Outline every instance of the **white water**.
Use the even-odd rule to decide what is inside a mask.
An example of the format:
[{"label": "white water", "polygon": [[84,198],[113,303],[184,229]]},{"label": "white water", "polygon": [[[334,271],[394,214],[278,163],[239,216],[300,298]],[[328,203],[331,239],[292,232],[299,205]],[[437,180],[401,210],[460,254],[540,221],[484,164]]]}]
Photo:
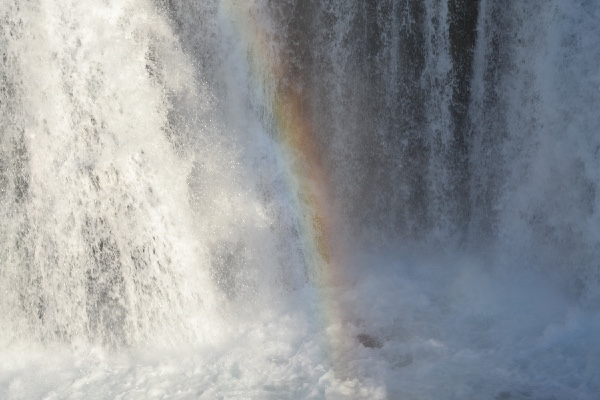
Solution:
[{"label": "white water", "polygon": [[[420,2],[380,2],[372,20],[361,18],[367,6],[351,1],[299,2],[170,2],[135,0],[110,2],[41,0],[15,4],[5,0],[0,6],[0,89],[0,399],[158,398],[211,399],[596,399],[600,390],[600,316],[598,312],[600,237],[600,119],[599,115],[600,5],[590,2],[511,5],[501,9],[485,0],[480,3],[469,103],[468,168],[456,165],[451,101],[459,77],[450,55],[449,6]],[[248,43],[238,21],[251,19],[270,34],[272,53],[296,57],[297,79],[312,91],[313,118],[326,150],[334,200],[347,224],[339,236],[350,240],[343,287],[325,288],[310,280],[297,200],[271,118],[269,99],[274,84],[250,69]],[[328,296],[339,302],[342,321],[327,320]],[[363,27],[378,22],[380,39],[362,39]],[[419,55],[402,53],[418,42]],[[342,362],[333,362],[334,350],[340,351]],[[470,171],[467,181],[457,171]]]}]

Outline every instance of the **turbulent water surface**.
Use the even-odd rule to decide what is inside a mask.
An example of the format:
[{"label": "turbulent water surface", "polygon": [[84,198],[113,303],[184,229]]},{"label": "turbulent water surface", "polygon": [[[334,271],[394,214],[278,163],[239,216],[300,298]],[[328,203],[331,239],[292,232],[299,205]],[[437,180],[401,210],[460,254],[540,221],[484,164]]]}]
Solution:
[{"label": "turbulent water surface", "polygon": [[594,400],[600,388],[600,1],[337,0],[60,0],[0,1],[0,399],[449,399]]}]

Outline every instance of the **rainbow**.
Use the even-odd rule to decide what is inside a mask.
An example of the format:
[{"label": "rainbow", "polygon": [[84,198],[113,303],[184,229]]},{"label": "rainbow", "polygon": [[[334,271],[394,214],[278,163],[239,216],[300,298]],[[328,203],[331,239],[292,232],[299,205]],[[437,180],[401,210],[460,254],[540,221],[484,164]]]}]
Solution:
[{"label": "rainbow", "polygon": [[272,37],[262,24],[253,15],[252,2],[245,0],[224,0],[222,4],[227,17],[231,19],[238,38],[244,42],[250,54],[247,59],[253,78],[263,86],[261,89],[268,94],[274,127],[277,133],[291,189],[296,195],[298,218],[301,222],[302,234],[305,239],[304,248],[305,257],[309,265],[311,277],[318,289],[320,300],[321,325],[326,329],[328,338],[328,352],[335,371],[342,370],[343,335],[339,331],[344,320],[342,309],[336,300],[335,289],[342,283],[341,256],[332,243],[334,230],[336,226],[336,215],[332,206],[328,176],[309,113],[309,104],[307,94],[293,78],[289,61],[279,55]]}]

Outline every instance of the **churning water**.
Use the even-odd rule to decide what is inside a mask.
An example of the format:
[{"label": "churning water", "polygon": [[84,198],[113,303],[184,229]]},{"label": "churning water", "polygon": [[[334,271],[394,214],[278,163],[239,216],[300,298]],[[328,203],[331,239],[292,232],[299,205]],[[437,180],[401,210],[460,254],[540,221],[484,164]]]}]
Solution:
[{"label": "churning water", "polygon": [[0,9],[0,399],[168,398],[181,399],[598,399],[600,387],[600,3],[586,0],[521,2],[400,0],[113,0],[1,0]]}]

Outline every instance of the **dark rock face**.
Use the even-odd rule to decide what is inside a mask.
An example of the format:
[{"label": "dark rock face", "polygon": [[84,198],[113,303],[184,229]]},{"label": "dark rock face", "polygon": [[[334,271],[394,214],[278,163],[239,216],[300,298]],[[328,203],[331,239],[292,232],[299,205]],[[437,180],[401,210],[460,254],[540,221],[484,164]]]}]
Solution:
[{"label": "dark rock face", "polygon": [[357,334],[356,338],[360,344],[367,348],[380,348],[384,345],[378,339],[368,334]]}]

